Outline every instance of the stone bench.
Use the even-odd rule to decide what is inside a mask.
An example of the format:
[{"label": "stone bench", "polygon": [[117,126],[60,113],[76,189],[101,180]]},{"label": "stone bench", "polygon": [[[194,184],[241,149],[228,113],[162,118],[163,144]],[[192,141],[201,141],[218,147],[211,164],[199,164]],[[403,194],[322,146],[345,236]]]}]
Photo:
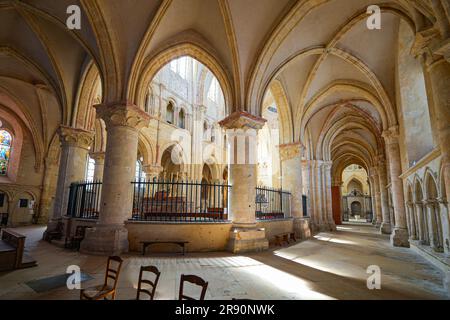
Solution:
[{"label": "stone bench", "polygon": [[185,252],[185,245],[190,242],[189,241],[181,240],[150,240],[146,241],[141,241],[142,245],[142,255],[145,255],[146,248],[150,245],[155,244],[176,244],[182,247],[182,253],[184,256]]}]

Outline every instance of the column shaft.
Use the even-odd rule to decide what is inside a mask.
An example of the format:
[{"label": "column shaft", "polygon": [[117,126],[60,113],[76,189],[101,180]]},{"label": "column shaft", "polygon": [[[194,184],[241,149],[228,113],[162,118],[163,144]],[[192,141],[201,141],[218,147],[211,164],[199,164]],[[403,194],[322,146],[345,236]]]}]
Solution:
[{"label": "column shaft", "polygon": [[135,177],[139,129],[149,125],[150,116],[136,106],[119,102],[119,103],[96,105],[97,115],[105,121],[107,130],[107,139],[105,157],[105,162],[99,219],[95,228],[87,230],[85,238],[81,244],[81,252],[105,255],[117,255],[128,251],[128,232],[124,225],[124,221],[131,217],[133,198],[133,189],[131,183]]},{"label": "column shaft", "polygon": [[401,168],[400,151],[398,139],[398,127],[393,127],[383,133],[383,137],[385,138],[387,151],[389,156],[389,164],[391,181],[392,195],[392,200],[394,209],[395,223],[395,227],[391,235],[391,244],[395,246],[409,247],[407,227],[406,224],[406,217],[403,188],[403,183],[400,177],[402,172]]},{"label": "column shaft", "polygon": [[226,129],[227,139],[230,151],[228,165],[229,182],[232,186],[228,198],[228,203],[229,217],[233,220],[233,225],[227,249],[233,253],[264,250],[268,248],[268,242],[265,236],[265,230],[256,228],[256,219],[255,214],[256,206],[255,201],[256,197],[257,175],[257,130],[262,128],[266,120],[247,113],[238,111],[232,114],[220,122],[220,125]]},{"label": "column shaft", "polygon": [[61,126],[58,130],[61,143],[61,149],[59,170],[52,217],[49,221],[47,228],[47,231],[51,231],[55,229],[57,224],[63,216],[67,214],[68,199],[69,195],[69,190],[71,183],[85,179],[86,162],[87,160],[88,150],[93,141],[93,133],[88,131],[73,128],[65,126]]}]

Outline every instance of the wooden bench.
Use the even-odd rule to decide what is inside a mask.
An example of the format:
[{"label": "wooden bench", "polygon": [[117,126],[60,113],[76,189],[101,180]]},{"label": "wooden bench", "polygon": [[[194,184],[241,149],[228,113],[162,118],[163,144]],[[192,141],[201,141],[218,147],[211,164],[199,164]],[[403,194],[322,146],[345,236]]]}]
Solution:
[{"label": "wooden bench", "polygon": [[146,249],[149,245],[156,244],[176,244],[182,247],[182,253],[184,256],[185,252],[185,245],[190,242],[183,240],[151,240],[147,241],[141,241],[142,245],[142,255],[145,255]]},{"label": "wooden bench", "polygon": [[283,246],[283,242],[286,242],[288,245],[290,242],[290,240],[293,240],[295,243],[297,240],[294,232],[285,232],[287,233],[282,233],[275,235],[275,244],[279,246]]},{"label": "wooden bench", "polygon": [[9,229],[2,229],[2,237],[0,241],[0,271],[3,271],[36,266],[36,261],[24,253],[25,241],[26,237]]}]

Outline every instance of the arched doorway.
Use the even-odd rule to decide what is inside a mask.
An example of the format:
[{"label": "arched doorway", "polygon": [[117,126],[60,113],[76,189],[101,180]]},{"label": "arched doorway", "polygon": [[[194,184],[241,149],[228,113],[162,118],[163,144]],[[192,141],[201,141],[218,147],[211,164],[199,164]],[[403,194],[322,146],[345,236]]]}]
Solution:
[{"label": "arched doorway", "polygon": [[353,201],[351,204],[351,216],[356,219],[359,220],[360,216],[361,218],[362,210],[362,206],[360,202],[358,201]]}]

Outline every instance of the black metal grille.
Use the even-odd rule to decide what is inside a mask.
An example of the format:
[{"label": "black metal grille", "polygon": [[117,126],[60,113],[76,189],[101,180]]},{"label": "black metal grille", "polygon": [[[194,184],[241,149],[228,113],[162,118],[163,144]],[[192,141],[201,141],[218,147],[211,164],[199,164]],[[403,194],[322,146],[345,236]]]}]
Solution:
[{"label": "black metal grille", "polygon": [[94,219],[98,219],[100,207],[100,201],[102,185],[102,182],[98,181],[90,182],[89,180],[84,182],[80,182],[72,183],[70,187],[69,194],[69,198],[67,210],[67,216],[75,218]]},{"label": "black metal grille", "polygon": [[227,205],[229,190],[232,187],[224,183],[205,183],[189,181],[156,179],[151,181],[136,181],[132,182],[134,190],[133,207],[131,220],[158,221],[179,221],[202,222],[218,222],[228,220],[228,212]]},{"label": "black metal grille", "polygon": [[255,201],[256,205],[256,210],[255,214],[257,220],[266,220],[286,218],[290,216],[290,199],[291,195],[290,192],[284,191],[282,189],[278,189],[265,187],[256,187],[256,197]]}]

